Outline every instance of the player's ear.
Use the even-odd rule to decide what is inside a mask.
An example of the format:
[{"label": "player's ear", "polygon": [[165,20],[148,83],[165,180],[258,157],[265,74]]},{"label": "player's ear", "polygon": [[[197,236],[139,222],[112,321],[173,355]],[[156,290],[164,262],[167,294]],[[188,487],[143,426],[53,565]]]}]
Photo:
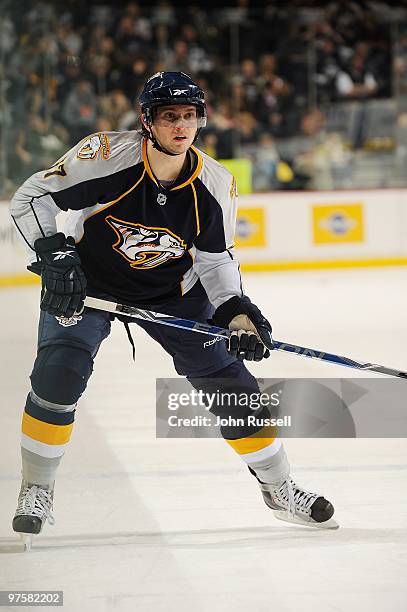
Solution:
[{"label": "player's ear", "polygon": [[139,117],[139,119],[144,135],[146,136],[147,134],[151,135],[152,133],[151,127],[147,121],[145,114],[141,114]]}]

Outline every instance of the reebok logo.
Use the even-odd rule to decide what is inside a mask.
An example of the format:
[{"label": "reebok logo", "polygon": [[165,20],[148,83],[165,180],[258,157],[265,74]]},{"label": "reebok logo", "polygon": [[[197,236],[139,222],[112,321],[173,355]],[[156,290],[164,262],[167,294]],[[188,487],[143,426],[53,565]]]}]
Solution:
[{"label": "reebok logo", "polygon": [[63,259],[68,256],[74,258],[74,255],[71,254],[75,252],[73,251],[55,251],[57,252],[53,252],[54,257],[54,261]]}]

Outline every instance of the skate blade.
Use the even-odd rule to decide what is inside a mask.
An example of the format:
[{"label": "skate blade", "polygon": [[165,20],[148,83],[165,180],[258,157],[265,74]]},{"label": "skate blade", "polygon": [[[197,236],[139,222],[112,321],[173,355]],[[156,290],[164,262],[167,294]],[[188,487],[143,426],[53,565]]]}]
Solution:
[{"label": "skate blade", "polygon": [[20,538],[22,542],[24,548],[24,552],[28,552],[32,549],[33,534],[23,533],[19,533]]},{"label": "skate blade", "polygon": [[281,511],[273,510],[274,517],[279,520],[290,523],[304,526],[309,527],[316,529],[329,529],[331,530],[339,528],[339,524],[332,518],[320,523],[312,521],[307,521],[296,515],[294,517],[285,511]]}]

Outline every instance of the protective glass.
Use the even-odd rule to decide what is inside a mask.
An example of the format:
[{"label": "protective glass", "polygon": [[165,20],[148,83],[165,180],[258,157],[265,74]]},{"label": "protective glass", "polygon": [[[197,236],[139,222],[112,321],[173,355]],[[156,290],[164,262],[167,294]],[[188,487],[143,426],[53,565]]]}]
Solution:
[{"label": "protective glass", "polygon": [[184,110],[178,109],[165,109],[157,108],[153,121],[154,125],[161,127],[180,127],[197,129],[206,126],[206,117],[198,116],[196,107]]}]

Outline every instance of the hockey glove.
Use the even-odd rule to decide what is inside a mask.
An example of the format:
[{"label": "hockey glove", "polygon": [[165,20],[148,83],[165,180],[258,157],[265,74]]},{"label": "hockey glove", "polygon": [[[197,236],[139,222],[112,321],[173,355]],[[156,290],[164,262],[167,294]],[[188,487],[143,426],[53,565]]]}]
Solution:
[{"label": "hockey glove", "polygon": [[212,318],[209,323],[232,330],[229,340],[229,353],[241,360],[245,359],[249,361],[259,361],[270,356],[270,352],[273,348],[272,335],[272,329],[270,324],[262,314],[258,307],[253,304],[247,296],[234,296],[217,308]]},{"label": "hockey glove", "polygon": [[52,236],[37,239],[34,244],[34,248],[40,261],[41,267],[42,289],[41,309],[55,316],[72,317],[75,312],[82,312],[86,293],[86,278],[81,266],[80,258],[75,246],[75,240],[71,237],[67,237],[62,233],[58,233]]}]

